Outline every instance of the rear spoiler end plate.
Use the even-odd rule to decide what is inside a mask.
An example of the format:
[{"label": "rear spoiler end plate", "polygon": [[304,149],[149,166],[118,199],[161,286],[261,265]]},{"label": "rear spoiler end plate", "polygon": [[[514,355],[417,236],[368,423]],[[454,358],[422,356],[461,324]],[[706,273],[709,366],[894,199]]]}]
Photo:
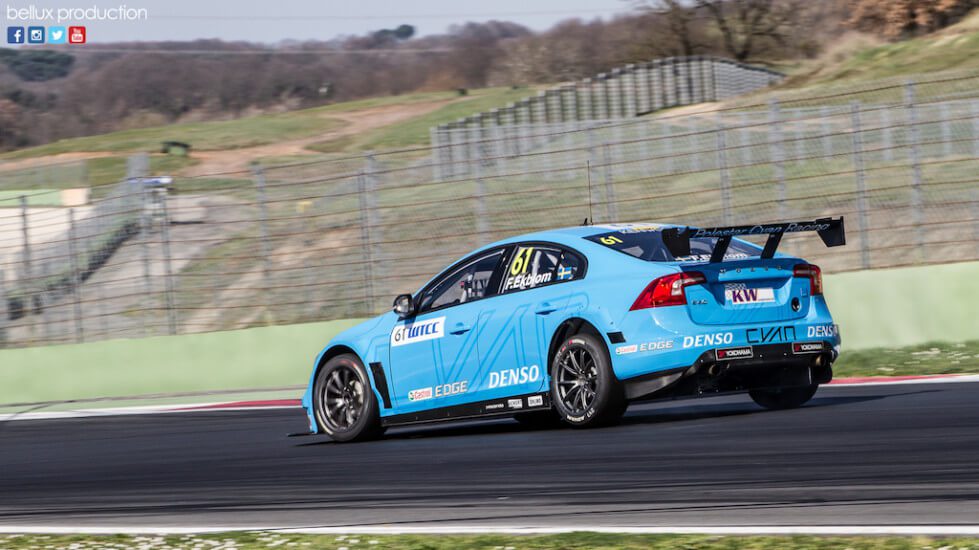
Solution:
[{"label": "rear spoiler end plate", "polygon": [[764,235],[768,237],[761,255],[763,259],[773,258],[784,233],[816,232],[827,247],[845,246],[845,233],[843,217],[835,218],[823,218],[810,221],[719,227],[695,228],[697,227],[669,228],[661,230],[664,244],[674,257],[687,256],[691,255],[690,238],[717,238],[711,254],[710,263],[722,262],[733,237]]}]

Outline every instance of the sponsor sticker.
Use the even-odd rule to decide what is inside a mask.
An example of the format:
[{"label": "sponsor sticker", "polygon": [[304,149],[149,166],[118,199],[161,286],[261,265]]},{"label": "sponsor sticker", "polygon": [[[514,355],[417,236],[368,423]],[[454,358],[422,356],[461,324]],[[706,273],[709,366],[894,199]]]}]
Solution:
[{"label": "sponsor sticker", "polygon": [[432,387],[427,387],[409,391],[408,396],[409,401],[418,401],[430,399],[433,397],[433,391]]},{"label": "sponsor sticker", "polygon": [[535,395],[527,398],[527,403],[528,407],[534,407],[543,406],[543,395]]},{"label": "sponsor sticker", "polygon": [[821,342],[801,342],[793,343],[793,353],[797,354],[816,353],[825,350],[824,343],[820,341]]},{"label": "sponsor sticker", "polygon": [[437,398],[466,393],[468,389],[468,381],[463,381],[435,386],[434,396]]},{"label": "sponsor sticker", "polygon": [[523,409],[523,399],[508,399],[507,404],[508,408],[513,409]]},{"label": "sponsor sticker", "polygon": [[817,325],[809,326],[807,330],[807,337],[812,338],[821,338],[823,337],[830,338],[838,336],[838,329],[837,325],[831,324],[827,324],[825,325]]},{"label": "sponsor sticker", "polygon": [[486,405],[484,408],[485,411],[490,411],[504,409],[506,404],[502,403],[494,403],[492,404]]},{"label": "sponsor sticker", "polygon": [[733,332],[718,332],[716,333],[709,333],[692,336],[686,336],[683,340],[683,348],[700,347],[716,345],[727,345],[733,342]]},{"label": "sponsor sticker", "polygon": [[715,352],[717,360],[721,360],[744,359],[753,357],[753,349],[749,346],[742,347],[719,349]]},{"label": "sponsor sticker", "polygon": [[618,346],[615,351],[617,355],[624,355],[634,353],[638,351],[638,345],[634,344],[628,345]]},{"label": "sponsor sticker", "polygon": [[428,340],[439,339],[444,336],[444,326],[445,316],[427,320],[401,324],[397,325],[391,333],[391,346],[395,347]]},{"label": "sponsor sticker", "polygon": [[745,285],[725,285],[725,299],[729,304],[736,305],[763,303],[770,303],[775,301],[774,292],[774,288],[760,288],[750,289],[743,286]]},{"label": "sponsor sticker", "polygon": [[489,388],[500,388],[534,382],[540,379],[541,371],[539,365],[530,365],[517,368],[491,372],[489,375]]},{"label": "sponsor sticker", "polygon": [[791,341],[796,339],[796,334],[795,327],[790,325],[772,327],[754,328],[747,329],[746,334],[747,343],[756,344]]}]

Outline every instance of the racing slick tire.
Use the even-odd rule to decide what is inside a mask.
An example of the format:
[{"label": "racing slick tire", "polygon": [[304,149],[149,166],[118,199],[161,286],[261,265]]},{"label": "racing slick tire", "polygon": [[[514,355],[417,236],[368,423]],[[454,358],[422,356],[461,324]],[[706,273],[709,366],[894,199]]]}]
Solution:
[{"label": "racing slick tire", "polygon": [[365,369],[359,358],[351,354],[343,354],[330,359],[318,373],[314,386],[314,415],[321,433],[326,433],[336,442],[362,441],[379,437],[384,431],[380,421],[378,404]]},{"label": "racing slick tire", "polygon": [[613,371],[606,347],[598,337],[587,333],[581,333],[568,338],[556,353],[551,365],[551,397],[557,414],[565,423],[577,428],[595,427],[613,424],[620,420],[627,407],[623,389]]},{"label": "racing slick tire", "polygon": [[750,390],[749,394],[756,404],[770,410],[780,410],[798,408],[810,400],[814,395],[818,388],[818,384],[813,384],[808,386],[794,387],[787,387],[775,389],[758,389]]}]

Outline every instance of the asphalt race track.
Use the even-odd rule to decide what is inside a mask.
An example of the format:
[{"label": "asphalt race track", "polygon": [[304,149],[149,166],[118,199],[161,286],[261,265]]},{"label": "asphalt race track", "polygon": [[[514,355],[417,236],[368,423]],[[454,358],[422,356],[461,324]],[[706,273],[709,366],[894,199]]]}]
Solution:
[{"label": "asphalt race track", "polygon": [[622,426],[598,430],[528,430],[509,419],[391,430],[383,441],[340,445],[321,437],[285,437],[305,427],[299,409],[233,411],[8,422],[0,425],[0,525],[304,527],[355,526],[576,526],[979,525],[979,382],[822,388],[810,405],[795,411],[765,412],[742,396],[632,406]]}]

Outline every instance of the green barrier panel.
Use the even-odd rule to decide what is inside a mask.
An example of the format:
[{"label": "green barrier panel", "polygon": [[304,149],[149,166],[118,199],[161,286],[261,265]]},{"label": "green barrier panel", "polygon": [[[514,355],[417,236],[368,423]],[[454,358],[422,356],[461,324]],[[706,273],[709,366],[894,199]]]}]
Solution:
[{"label": "green barrier panel", "polygon": [[[128,340],[113,340],[81,344],[4,350],[0,352],[0,404],[179,392],[293,386],[306,385],[314,357],[331,337],[361,320],[341,320],[319,323],[255,328],[233,331]],[[221,397],[199,398],[195,401],[221,401]]]},{"label": "green barrier panel", "polygon": [[825,295],[831,311],[841,331],[843,350],[879,347],[901,347],[935,341],[956,342],[979,339],[979,262],[962,263],[852,272],[825,276]]},{"label": "green barrier panel", "polygon": [[[0,351],[0,403],[26,402],[179,392],[290,386],[305,384],[315,355],[330,338],[360,320],[344,320],[309,324],[265,327],[244,330],[130,340],[115,340],[85,344],[4,350]],[[979,321],[975,310],[979,304],[979,262],[845,273],[825,276],[825,295],[843,336],[843,351],[879,347],[901,347],[935,341],[954,342],[979,339]],[[222,399],[197,397],[190,400],[203,401]]]}]

